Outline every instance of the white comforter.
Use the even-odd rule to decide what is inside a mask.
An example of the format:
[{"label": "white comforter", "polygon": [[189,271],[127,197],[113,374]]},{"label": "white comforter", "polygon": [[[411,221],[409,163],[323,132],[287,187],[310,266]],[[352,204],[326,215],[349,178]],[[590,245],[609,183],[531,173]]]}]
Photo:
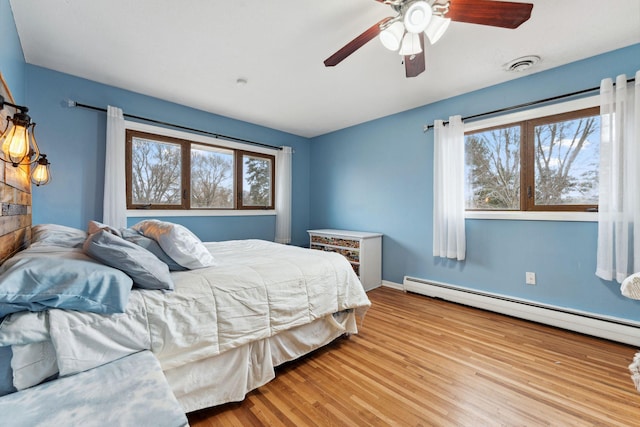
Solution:
[{"label": "white comforter", "polygon": [[10,322],[5,321],[0,331],[0,344],[26,345],[51,339],[60,375],[68,375],[89,369],[141,350],[149,349],[156,355],[164,370],[216,355],[251,341],[267,338],[277,333],[342,310],[355,309],[362,317],[370,304],[361,284],[345,258],[338,254],[282,245],[258,240],[205,243],[217,262],[215,267],[172,273],[176,291],[133,291],[125,314],[105,315],[53,309],[48,314],[22,313]]}]

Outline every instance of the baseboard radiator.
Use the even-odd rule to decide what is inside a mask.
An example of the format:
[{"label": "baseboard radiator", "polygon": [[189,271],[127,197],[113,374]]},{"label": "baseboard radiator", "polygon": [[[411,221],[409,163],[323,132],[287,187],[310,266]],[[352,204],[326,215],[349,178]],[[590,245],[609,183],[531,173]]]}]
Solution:
[{"label": "baseboard radiator", "polygon": [[606,339],[640,347],[640,323],[612,317],[596,315],[590,313],[571,310],[565,308],[528,301],[452,285],[405,276],[403,282],[403,287],[406,291],[441,299],[545,324]]}]

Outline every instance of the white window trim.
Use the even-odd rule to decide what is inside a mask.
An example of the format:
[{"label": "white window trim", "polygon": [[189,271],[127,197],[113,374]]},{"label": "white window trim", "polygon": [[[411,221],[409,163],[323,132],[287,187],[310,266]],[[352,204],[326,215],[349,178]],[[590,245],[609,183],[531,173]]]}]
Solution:
[{"label": "white window trim", "polygon": [[[218,146],[227,148],[236,149],[271,155],[275,156],[278,150],[265,147],[251,145],[182,131],[174,129],[165,128],[137,122],[129,121],[125,121],[125,129],[127,129],[187,140],[192,142]],[[275,209],[268,210],[262,209],[249,210],[245,209],[240,210],[226,209],[195,209],[185,210],[143,209],[127,209],[126,214],[128,218],[163,217],[200,217],[241,216],[261,216],[276,215]]]},{"label": "white window trim", "polygon": [[218,209],[213,210],[205,209],[177,210],[151,209],[127,209],[127,218],[162,217],[209,217],[232,216],[276,216],[276,210],[240,210]]},{"label": "white window trim", "polygon": [[598,222],[598,212],[579,212],[571,211],[553,212],[549,211],[545,212],[535,211],[471,211],[467,210],[465,213],[465,219],[509,220],[544,221],[562,221],[585,222]]},{"label": "white window trim", "polygon": [[[531,120],[536,118],[559,114],[599,106],[599,95],[579,99],[531,109],[503,115],[482,120],[472,121],[465,123],[465,133],[487,128],[504,125],[525,120]],[[560,212],[518,211],[483,211],[468,210],[464,213],[466,219],[518,220],[555,221],[598,222],[598,212],[574,212],[564,211]]]}]

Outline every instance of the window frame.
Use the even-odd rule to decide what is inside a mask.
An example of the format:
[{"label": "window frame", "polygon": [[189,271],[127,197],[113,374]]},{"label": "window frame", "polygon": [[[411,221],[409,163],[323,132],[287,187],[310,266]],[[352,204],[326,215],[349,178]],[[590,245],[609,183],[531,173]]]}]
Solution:
[{"label": "window frame", "polygon": [[[186,170],[190,170],[190,145],[189,141],[157,134],[125,129],[125,157],[126,179],[126,205],[127,209],[157,209],[161,210],[170,209],[175,210],[190,209],[190,197],[186,197],[190,194],[190,183],[184,172]],[[180,146],[181,166],[180,184],[181,188],[180,204],[133,204],[133,197],[132,183],[133,173],[133,160],[132,139],[137,136],[159,142],[174,144]]]},{"label": "window frame", "polygon": [[188,151],[189,161],[191,162],[192,158],[192,151],[195,145],[195,150],[207,150],[208,148],[218,149],[226,151],[231,150],[233,159],[232,169],[234,176],[232,176],[232,199],[233,207],[198,207],[194,208],[191,206],[192,200],[191,186],[192,180],[191,172],[192,172],[191,164],[190,165],[188,181],[190,187],[188,192],[189,206],[187,210],[199,209],[204,210],[238,210],[236,203],[235,196],[237,189],[237,182],[235,178],[235,166],[237,162],[237,150],[233,150],[223,146],[208,144],[204,144],[197,142],[191,142]]},{"label": "window frame", "polygon": [[243,196],[243,191],[235,191],[236,201],[236,209],[240,210],[259,209],[274,209],[275,203],[275,156],[244,150],[235,150],[236,160],[235,165],[236,171],[234,177],[236,181],[235,185],[237,189],[243,189],[244,175],[244,157],[246,156],[257,157],[269,160],[271,162],[270,187],[270,199],[271,201],[270,206],[244,205]]},{"label": "window frame", "polygon": [[[562,205],[537,205],[535,202],[535,166],[533,163],[535,156],[535,140],[534,131],[535,127],[541,124],[547,124],[554,123],[599,115],[599,107],[588,108],[560,113],[528,120],[523,123],[523,129],[526,135],[524,147],[525,149],[525,157],[521,164],[523,167],[521,171],[521,210],[526,211],[558,211],[597,212],[598,206],[597,204],[588,205],[584,204]],[[523,193],[523,189],[528,190]],[[533,194],[530,197],[528,193]]]},{"label": "window frame", "polygon": [[[464,128],[465,135],[469,133],[512,125],[516,125],[522,122],[536,122],[541,119],[564,114],[570,114],[577,111],[599,107],[599,96],[596,95],[520,111],[465,123]],[[526,220],[573,221],[582,221],[593,222],[597,221],[597,212],[586,210],[592,205],[575,205],[578,209],[567,209],[565,205],[562,209],[550,209],[548,205],[540,209],[522,210],[522,201],[520,210],[484,210],[466,209],[465,218],[470,219]],[[533,166],[530,160],[528,165],[521,164],[521,188],[527,188],[522,186],[523,178],[523,173],[528,173],[533,181]],[[523,127],[521,132],[529,132],[527,128]],[[533,150],[535,144],[531,144],[528,148]],[[527,195],[521,191],[521,199]]]},{"label": "window frame", "polygon": [[[165,216],[235,216],[258,215],[275,215],[275,189],[276,163],[275,158],[278,150],[269,148],[250,145],[171,129],[158,127],[137,122],[125,121],[125,153],[127,217]],[[137,205],[132,203],[132,158],[131,141],[133,135],[137,135],[162,142],[176,143],[181,145],[182,172],[181,176],[182,196],[180,205]],[[192,144],[196,149],[197,145],[232,150],[234,154],[233,177],[234,204],[233,208],[191,208],[191,148]],[[241,198],[242,183],[237,176],[238,159],[242,160],[242,153],[271,160],[271,206],[264,207],[248,206],[243,206]]]}]

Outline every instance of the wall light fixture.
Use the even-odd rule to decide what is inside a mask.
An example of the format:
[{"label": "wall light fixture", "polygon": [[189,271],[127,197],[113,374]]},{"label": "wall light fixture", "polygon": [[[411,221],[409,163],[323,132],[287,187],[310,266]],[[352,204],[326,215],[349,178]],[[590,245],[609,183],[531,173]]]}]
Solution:
[{"label": "wall light fixture", "polygon": [[4,130],[0,136],[0,160],[7,163],[11,163],[14,168],[23,165],[34,165],[32,173],[32,181],[37,185],[44,185],[49,182],[51,178],[49,168],[49,163],[44,154],[41,155],[34,133],[35,124],[27,113],[28,107],[17,105],[7,101],[0,94],[0,110],[7,106],[13,107],[16,111],[13,117],[7,115],[7,123]]}]

